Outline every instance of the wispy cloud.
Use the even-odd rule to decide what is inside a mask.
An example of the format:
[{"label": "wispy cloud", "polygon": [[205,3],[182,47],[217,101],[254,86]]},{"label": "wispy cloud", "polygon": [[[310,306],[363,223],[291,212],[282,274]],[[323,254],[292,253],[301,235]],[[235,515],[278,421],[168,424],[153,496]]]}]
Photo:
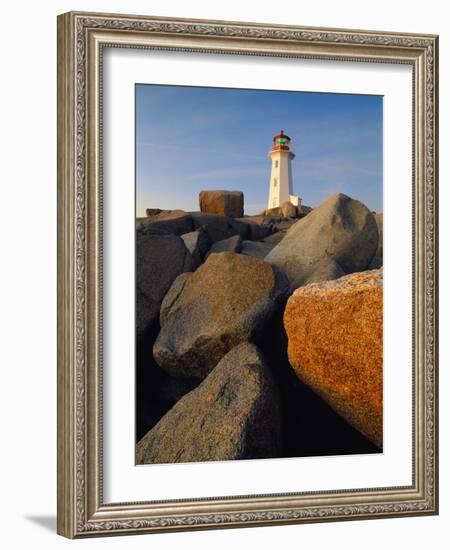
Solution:
[{"label": "wispy cloud", "polygon": [[222,153],[212,142],[209,146],[204,146],[187,141],[182,145],[177,143],[150,141],[141,141],[136,144],[138,151],[145,149],[147,153],[149,149],[161,154],[198,154],[204,154],[218,156],[223,156],[225,154],[227,159],[239,159],[247,161],[255,161],[264,162],[266,164],[264,155],[250,154],[244,150],[237,149],[235,150],[227,148],[226,153]]},{"label": "wispy cloud", "polygon": [[212,181],[227,178],[241,178],[251,176],[265,178],[266,172],[264,169],[258,166],[259,167],[234,167],[226,168],[204,171],[200,171],[186,176],[186,181],[194,181],[207,179]]},{"label": "wispy cloud", "polygon": [[372,177],[380,176],[382,165],[374,166],[373,161],[367,159],[367,164],[363,164],[359,158],[357,162],[353,157],[340,156],[332,154],[313,156],[303,160],[297,167],[303,177],[311,179],[320,179],[344,175],[348,178],[357,176]]}]

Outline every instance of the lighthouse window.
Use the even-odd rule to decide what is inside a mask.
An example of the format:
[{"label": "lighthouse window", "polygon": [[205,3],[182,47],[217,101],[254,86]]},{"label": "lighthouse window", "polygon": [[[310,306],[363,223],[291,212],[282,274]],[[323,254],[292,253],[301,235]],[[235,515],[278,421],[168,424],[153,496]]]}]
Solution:
[{"label": "lighthouse window", "polygon": [[279,167],[278,166],[278,160],[275,160],[275,168]]},{"label": "lighthouse window", "polygon": [[273,183],[274,183],[274,187],[276,187],[278,183],[278,179],[276,178],[274,178]]}]

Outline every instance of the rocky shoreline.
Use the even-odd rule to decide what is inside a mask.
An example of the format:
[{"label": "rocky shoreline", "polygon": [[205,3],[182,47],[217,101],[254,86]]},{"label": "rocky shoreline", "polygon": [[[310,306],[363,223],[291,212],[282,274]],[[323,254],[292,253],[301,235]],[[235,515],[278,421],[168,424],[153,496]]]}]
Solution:
[{"label": "rocky shoreline", "polygon": [[136,425],[137,459],[138,464],[381,452],[382,440],[382,214],[373,214],[360,202],[339,193],[313,209],[288,205],[254,216],[243,216],[243,196],[238,192],[201,192],[199,212],[148,210],[146,218],[136,219]]}]

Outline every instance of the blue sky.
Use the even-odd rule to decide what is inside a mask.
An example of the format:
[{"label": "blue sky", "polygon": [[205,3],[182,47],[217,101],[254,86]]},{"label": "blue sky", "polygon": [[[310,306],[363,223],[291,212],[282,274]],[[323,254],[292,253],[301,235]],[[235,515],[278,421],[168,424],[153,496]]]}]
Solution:
[{"label": "blue sky", "polygon": [[201,190],[214,189],[240,190],[244,192],[246,214],[258,213],[267,207],[271,161],[266,157],[274,135],[282,129],[292,138],[292,148],[296,155],[292,162],[294,193],[302,197],[303,204],[316,206],[334,192],[342,192],[365,203],[371,210],[382,211],[382,96],[190,87],[137,84],[136,89],[136,200],[137,216],[144,216],[146,208],[198,210],[198,195]]}]

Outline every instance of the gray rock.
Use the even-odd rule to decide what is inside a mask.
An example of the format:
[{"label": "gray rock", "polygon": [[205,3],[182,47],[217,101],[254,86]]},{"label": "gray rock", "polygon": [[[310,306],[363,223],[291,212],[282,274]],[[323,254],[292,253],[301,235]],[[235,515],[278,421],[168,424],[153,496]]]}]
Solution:
[{"label": "gray rock", "polygon": [[193,218],[194,229],[204,228],[211,243],[219,241],[238,234],[243,239],[247,238],[249,230],[249,224],[232,218],[209,213],[195,212],[190,212],[190,216]]},{"label": "gray rock", "polygon": [[270,372],[259,350],[253,344],[243,343],[230,351],[219,363],[211,374],[195,389],[181,398],[153,429],[148,432],[137,444],[137,464],[190,462],[279,457],[281,448],[280,407],[278,393]]},{"label": "gray rock", "polygon": [[380,269],[383,265],[383,214],[379,213],[373,212],[374,217],[377,224],[379,237],[378,246],[375,254],[372,260],[367,268],[369,270]]},{"label": "gray rock", "polygon": [[250,216],[246,216],[238,220],[247,224],[249,229],[247,239],[256,241],[261,240],[273,232],[273,218],[268,216],[260,215],[254,215]]},{"label": "gray rock", "polygon": [[137,218],[136,229],[143,234],[163,234],[163,233],[179,235],[193,231],[193,222],[191,216],[182,210],[175,210],[171,211],[163,211],[160,213],[144,218]]},{"label": "gray rock", "polygon": [[320,258],[302,257],[297,263],[294,270],[298,271],[299,275],[291,281],[290,291],[292,292],[299,287],[313,283],[317,283],[337,279],[345,275],[345,273],[339,264],[329,257]]},{"label": "gray rock", "polygon": [[242,245],[241,246],[242,240],[239,235],[235,235],[235,236],[225,239],[218,241],[212,245],[206,257],[213,253],[230,252],[235,252],[237,253],[241,251]]},{"label": "gray rock", "polygon": [[383,258],[380,256],[374,256],[374,257],[368,267],[368,269],[372,270],[375,269],[380,269],[383,265]]},{"label": "gray rock", "polygon": [[151,217],[161,213],[164,212],[162,209],[156,208],[147,208],[146,211],[146,215],[147,217]]},{"label": "gray rock", "polygon": [[277,308],[281,300],[285,297],[289,285],[285,275],[275,270],[267,263],[248,256],[234,253],[210,254],[204,263],[186,280],[179,296],[170,308],[164,310],[164,316],[161,329],[153,349],[155,360],[167,373],[175,377],[183,377],[204,378],[216,365],[225,354],[241,342],[252,340]]},{"label": "gray rock", "polygon": [[277,232],[285,232],[292,228],[297,222],[297,219],[291,219],[283,218],[274,222],[274,230]]},{"label": "gray rock", "polygon": [[166,322],[169,313],[171,308],[173,307],[180,296],[189,277],[192,276],[192,272],[184,272],[177,277],[165,295],[162,301],[159,314],[160,314],[160,325],[163,326]]},{"label": "gray rock", "polygon": [[263,242],[247,241],[242,241],[242,246],[241,253],[250,256],[263,260],[264,260],[265,256],[270,252],[275,245],[270,243]]},{"label": "gray rock", "polygon": [[266,257],[266,261],[286,272],[292,284],[304,275],[305,257],[320,259],[329,258],[333,260],[342,268],[345,273],[349,273],[366,269],[374,256],[378,243],[378,231],[376,222],[371,212],[360,202],[342,194],[335,194],[292,226],[284,238]]},{"label": "gray rock", "polygon": [[270,235],[273,231],[273,224],[269,224],[265,223],[263,224],[249,223],[249,239],[253,241],[258,241],[263,239]]},{"label": "gray rock", "polygon": [[183,234],[181,237],[183,240],[193,259],[194,264],[194,268],[197,268],[202,262],[210,246],[210,242],[209,238],[205,229],[201,228],[195,231]]},{"label": "gray rock", "polygon": [[379,234],[379,238],[378,245],[375,255],[375,257],[382,257],[383,253],[383,213],[375,213],[374,216],[378,229]]},{"label": "gray rock", "polygon": [[297,207],[295,206],[290,202],[285,202],[281,207],[281,209],[283,217],[290,218],[296,218],[297,216]]},{"label": "gray rock", "polygon": [[304,205],[300,205],[298,206],[297,207],[297,216],[298,218],[302,218],[312,211],[312,208],[308,206]]},{"label": "gray rock", "polygon": [[268,209],[267,209],[264,211],[263,211],[262,215],[272,217],[278,217],[280,218],[284,217],[281,207],[276,207]]},{"label": "gray rock", "polygon": [[178,275],[183,272],[192,270],[192,258],[182,239],[176,235],[166,234],[161,235],[149,234],[136,233],[136,315],[138,339],[154,321],[158,319],[161,302],[164,296]]},{"label": "gray rock", "polygon": [[240,221],[251,224],[251,223],[259,225],[270,225],[272,222],[272,218],[270,217],[259,214],[260,215],[248,215],[241,218],[238,220]]},{"label": "gray rock", "polygon": [[223,216],[234,217],[238,218],[243,216],[244,212],[244,195],[242,191],[212,190],[200,191],[199,198],[200,211],[203,212],[217,214]]},{"label": "gray rock", "polygon": [[136,333],[136,337],[138,341],[142,339],[145,336],[146,332],[153,324],[158,319],[160,304],[158,301],[148,300],[139,288],[136,288],[136,307],[135,311]]},{"label": "gray rock", "polygon": [[287,232],[285,231],[278,231],[274,233],[265,238],[264,241],[266,243],[276,245],[283,239]]}]

